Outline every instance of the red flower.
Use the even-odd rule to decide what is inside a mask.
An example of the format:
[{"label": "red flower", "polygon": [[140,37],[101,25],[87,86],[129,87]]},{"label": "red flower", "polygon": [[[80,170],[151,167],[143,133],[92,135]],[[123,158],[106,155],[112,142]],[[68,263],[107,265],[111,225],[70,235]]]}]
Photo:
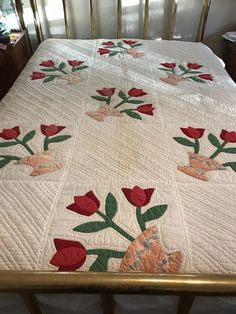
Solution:
[{"label": "red flower", "polygon": [[34,80],[45,78],[47,76],[43,73],[37,72],[33,72],[32,76],[31,74],[31,79]]},{"label": "red flower", "polygon": [[137,41],[127,40],[123,40],[124,43],[128,45],[132,45],[136,43],[137,43]]},{"label": "red flower", "polygon": [[74,203],[66,207],[68,209],[77,213],[82,214],[80,215],[90,216],[96,212],[100,206],[100,202],[96,197],[92,191],[91,191],[82,196],[75,196],[74,199]]},{"label": "red flower", "polygon": [[99,48],[97,52],[101,53],[100,54],[100,55],[109,54],[111,51],[109,49],[103,48]]},{"label": "red flower", "polygon": [[70,60],[69,59],[68,64],[73,67],[79,66],[85,62],[85,61]]},{"label": "red flower", "polygon": [[200,74],[199,77],[205,80],[208,80],[213,81],[213,78],[211,74]]},{"label": "red flower", "polygon": [[84,246],[79,242],[60,239],[54,239],[54,243],[57,250],[57,251],[52,258],[50,262],[53,265],[59,267],[58,271],[74,271],[80,268],[84,263],[86,259],[86,250]]},{"label": "red flower", "polygon": [[187,66],[189,69],[195,69],[193,70],[198,69],[203,66],[196,63],[188,63]]},{"label": "red flower", "polygon": [[196,139],[201,138],[203,136],[205,129],[199,128],[195,128],[190,127],[186,128],[180,128],[185,135],[191,138]]},{"label": "red flower", "polygon": [[141,105],[137,107],[137,111],[141,113],[149,115],[153,115],[153,110],[156,108],[151,105],[153,104],[147,104],[145,105]]},{"label": "red flower", "polygon": [[98,93],[103,96],[109,96],[109,97],[113,95],[115,91],[115,88],[104,88],[101,90],[97,90]]},{"label": "red flower", "polygon": [[1,133],[0,132],[0,137],[6,140],[10,140],[15,139],[20,135],[20,130],[19,126],[16,126],[16,127],[9,129],[3,129]]},{"label": "red flower", "polygon": [[148,204],[152,195],[154,191],[154,188],[147,189],[143,189],[137,186],[136,186],[132,189],[126,188],[122,188],[122,190],[127,200],[133,205],[137,207],[141,207],[144,206]]},{"label": "red flower", "polygon": [[128,94],[130,95],[128,96],[135,97],[140,97],[148,94],[141,89],[131,88],[133,89],[129,90]]},{"label": "red flower", "polygon": [[49,61],[45,61],[40,64],[40,66],[49,67],[53,67],[54,66],[54,62],[51,60],[47,60]]},{"label": "red flower", "polygon": [[236,141],[236,132],[234,131],[229,132],[223,129],[222,130],[222,131],[220,135],[221,139],[227,142],[235,143]]},{"label": "red flower", "polygon": [[54,124],[50,125],[41,125],[41,130],[42,134],[46,136],[50,136],[54,135],[58,133],[66,127],[64,126],[58,126]]},{"label": "red flower", "polygon": [[176,63],[162,63],[160,64],[167,68],[172,69],[176,67]]},{"label": "red flower", "polygon": [[106,41],[108,42],[103,42],[102,45],[111,46],[115,45],[114,44],[114,42],[110,41]]}]

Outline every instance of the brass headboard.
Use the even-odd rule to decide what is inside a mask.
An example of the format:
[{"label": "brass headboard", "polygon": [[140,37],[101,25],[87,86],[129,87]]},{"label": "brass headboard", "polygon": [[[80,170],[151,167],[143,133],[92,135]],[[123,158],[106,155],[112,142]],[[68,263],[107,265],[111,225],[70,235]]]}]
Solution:
[{"label": "brass headboard", "polygon": [[[202,6],[201,15],[199,23],[196,41],[198,42],[203,40],[209,9],[211,4],[211,0],[202,0]],[[43,33],[39,16],[38,11],[37,0],[30,0],[30,4],[32,9],[37,37],[40,44],[44,39]],[[97,37],[96,16],[96,0],[89,0],[90,12],[90,35],[93,40]],[[171,0],[171,17],[169,21],[169,26],[168,39],[171,40],[173,39],[175,27],[178,8],[178,0]],[[68,13],[67,0],[62,0],[63,7],[66,39],[72,39],[72,31],[70,19]],[[143,34],[143,38],[148,40],[149,26],[149,13],[150,5],[149,0],[145,0],[144,11]],[[117,38],[122,38],[122,0],[117,0]],[[21,5],[21,0],[16,0],[16,6],[21,24],[25,25],[23,15],[23,11],[24,10],[20,9]]]}]

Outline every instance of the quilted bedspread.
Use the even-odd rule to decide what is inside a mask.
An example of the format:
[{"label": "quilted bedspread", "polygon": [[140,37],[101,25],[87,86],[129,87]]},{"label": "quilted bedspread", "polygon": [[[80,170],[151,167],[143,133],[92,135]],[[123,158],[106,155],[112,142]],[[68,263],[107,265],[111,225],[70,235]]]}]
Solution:
[{"label": "quilted bedspread", "polygon": [[103,271],[188,272],[236,273],[236,225],[236,86],[227,74],[218,58],[204,44],[170,41],[114,40],[65,40],[49,39],[42,43],[6,97],[2,100],[0,110],[0,270]]}]

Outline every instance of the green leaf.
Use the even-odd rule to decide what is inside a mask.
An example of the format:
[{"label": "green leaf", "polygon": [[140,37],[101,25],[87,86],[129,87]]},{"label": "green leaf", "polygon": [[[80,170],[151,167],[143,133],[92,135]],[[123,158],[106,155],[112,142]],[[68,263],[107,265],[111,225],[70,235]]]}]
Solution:
[{"label": "green leaf", "polygon": [[107,103],[107,98],[106,97],[98,96],[91,96],[91,98],[92,98],[99,101],[106,101]]},{"label": "green leaf", "polygon": [[129,116],[135,119],[142,120],[142,117],[140,116],[141,115],[136,112],[132,111],[126,111],[125,113]]},{"label": "green leaf", "polygon": [[194,147],[195,145],[195,143],[190,141],[190,140],[187,139],[182,137],[173,137],[174,140],[181,144],[185,146]]},{"label": "green leaf", "polygon": [[0,170],[2,168],[12,161],[12,159],[11,159],[3,158],[5,159],[1,159],[0,162]]},{"label": "green leaf", "polygon": [[123,91],[120,91],[118,94],[119,97],[124,100],[128,97],[127,96]]},{"label": "green leaf", "polygon": [[119,47],[123,47],[123,43],[122,42],[118,42],[117,45]]},{"label": "green leaf", "polygon": [[159,219],[165,212],[168,206],[169,205],[157,205],[159,206],[154,206],[150,208],[143,214],[142,213],[142,218],[144,222],[147,222],[155,219]]},{"label": "green leaf", "polygon": [[60,63],[60,64],[58,68],[61,70],[65,68],[65,63],[64,62]]},{"label": "green leaf", "polygon": [[141,43],[137,43],[130,46],[132,47],[132,48],[140,46],[142,46],[142,44]]},{"label": "green leaf", "polygon": [[114,51],[110,53],[109,56],[110,57],[117,55],[119,52],[118,51]]},{"label": "green leaf", "polygon": [[105,203],[105,208],[106,214],[109,218],[113,219],[113,218],[115,215],[117,211],[117,203],[116,199],[112,193],[109,193],[107,196]]},{"label": "green leaf", "polygon": [[72,137],[70,136],[72,135],[60,135],[55,137],[49,138],[47,142],[50,143],[61,142],[66,140]]},{"label": "green leaf", "polygon": [[221,144],[220,143],[217,137],[214,135],[210,133],[209,132],[208,139],[212,145],[218,148]]},{"label": "green leaf", "polygon": [[196,82],[203,83],[207,83],[205,81],[197,77],[186,77],[189,78]]},{"label": "green leaf", "polygon": [[13,146],[17,144],[17,142],[13,141],[9,141],[5,142],[0,142],[0,147],[6,147]]},{"label": "green leaf", "polygon": [[182,65],[179,65],[180,70],[184,71],[184,72],[188,71],[188,69]]},{"label": "green leaf", "polygon": [[236,162],[227,162],[222,165],[226,167],[231,167],[233,171],[235,171],[236,173]]},{"label": "green leaf", "polygon": [[45,69],[41,69],[41,71],[48,72],[53,72],[57,70],[53,68],[43,68]]},{"label": "green leaf", "polygon": [[94,222],[90,222],[82,224],[74,228],[73,231],[75,231],[83,233],[89,233],[96,232],[100,231],[109,227],[109,225],[105,222],[98,222],[92,221]]},{"label": "green leaf", "polygon": [[223,152],[232,154],[236,154],[236,147],[231,147],[229,148],[225,148],[224,147]]},{"label": "green leaf", "polygon": [[25,135],[22,141],[26,143],[27,142],[29,141],[35,136],[36,132],[37,131],[33,130],[31,131]]},{"label": "green leaf", "polygon": [[87,66],[82,66],[75,68],[74,71],[78,71],[83,70],[89,67]]},{"label": "green leaf", "polygon": [[43,83],[47,83],[56,79],[58,77],[56,76],[49,76],[43,80]]},{"label": "green leaf", "polygon": [[159,70],[165,71],[172,72],[170,69],[164,68],[160,68],[158,67]]},{"label": "green leaf", "polygon": [[128,100],[125,102],[133,104],[141,104],[145,102],[142,100]]}]

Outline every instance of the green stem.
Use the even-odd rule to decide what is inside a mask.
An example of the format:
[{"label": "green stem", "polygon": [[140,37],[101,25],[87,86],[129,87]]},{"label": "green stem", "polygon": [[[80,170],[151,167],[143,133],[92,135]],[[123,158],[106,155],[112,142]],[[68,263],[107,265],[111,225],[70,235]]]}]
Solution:
[{"label": "green stem", "polygon": [[223,149],[228,142],[224,141],[217,149],[209,158],[214,159],[217,155],[218,157],[218,153],[219,155],[223,150]]},{"label": "green stem", "polygon": [[109,251],[110,255],[110,257],[117,258],[123,258],[123,257],[125,254],[125,252],[118,251],[106,249],[88,249],[90,250],[86,250],[87,255],[101,255],[99,254],[106,252],[104,251]]},{"label": "green stem", "polygon": [[128,97],[122,101],[115,106],[113,107],[116,108],[117,108],[123,104],[127,102],[127,99],[128,101],[130,97]]},{"label": "green stem", "polygon": [[26,143],[17,138],[15,140],[17,143],[18,144],[22,145],[31,155],[34,155],[34,153]]},{"label": "green stem", "polygon": [[135,239],[124,230],[115,223],[114,223],[112,219],[111,219],[106,215],[100,211],[98,209],[96,213],[99,215],[99,216],[103,218],[108,225],[119,233],[124,237],[130,241],[133,242]]},{"label": "green stem", "polygon": [[56,67],[53,67],[54,69],[61,72],[65,74],[69,74],[67,72],[63,70]]},{"label": "green stem", "polygon": [[10,159],[14,160],[18,160],[23,159],[21,157],[8,155],[0,155],[0,158]]},{"label": "green stem", "polygon": [[198,139],[195,139],[194,153],[198,154],[200,149],[200,144]]},{"label": "green stem", "polygon": [[179,75],[181,76],[189,73],[191,70],[188,70],[183,72]]},{"label": "green stem", "polygon": [[145,222],[143,221],[141,211],[141,207],[136,207],[136,214],[137,220],[139,224],[141,230],[144,231],[146,230]]},{"label": "green stem", "polygon": [[48,141],[49,137],[47,136],[45,136],[44,143],[44,151],[47,151],[48,149],[48,145],[49,145]]},{"label": "green stem", "polygon": [[107,104],[110,105],[111,101],[111,96],[109,96],[107,100]]}]

